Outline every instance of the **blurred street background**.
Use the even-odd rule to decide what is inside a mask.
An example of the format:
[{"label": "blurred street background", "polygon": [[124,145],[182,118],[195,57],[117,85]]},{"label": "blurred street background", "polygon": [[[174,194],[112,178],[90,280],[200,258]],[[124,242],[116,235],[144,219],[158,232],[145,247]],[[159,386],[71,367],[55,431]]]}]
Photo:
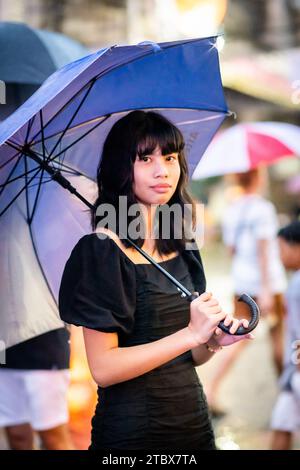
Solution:
[{"label": "blurred street background", "polygon": [[[147,40],[160,42],[179,39],[210,36],[222,32],[218,41],[222,78],[229,109],[236,113],[236,119],[230,118],[225,121],[223,128],[248,121],[274,121],[300,125],[300,0],[59,0],[0,0],[0,21],[24,22],[31,27],[64,34],[82,45],[86,54],[111,44],[133,44]],[[226,376],[218,394],[218,404],[225,414],[213,420],[218,446],[223,449],[270,449],[269,419],[278,392],[276,375],[271,355],[271,346],[267,321],[263,319],[255,333],[256,339],[243,351]],[[231,195],[228,180],[220,175],[212,178],[191,181],[190,187],[195,199],[205,204],[205,239],[201,249],[208,283],[208,288],[228,311],[232,312],[233,287],[230,277],[230,259],[222,242],[221,229],[221,216]],[[90,422],[96,402],[96,386],[91,378],[86,361],[81,330],[74,327],[72,332],[71,383],[68,398],[70,417],[70,427],[75,446],[79,449],[87,449],[90,437]],[[267,169],[267,197],[276,206],[279,222],[282,226],[300,215],[300,159],[296,157],[278,161]],[[8,100],[0,105],[0,119],[4,119],[40,85],[35,85],[34,89],[27,88],[14,105]],[[197,369],[205,388],[219,359],[218,353],[209,363]],[[7,444],[3,432],[0,428],[0,449],[7,449]],[[294,441],[294,448],[300,449],[300,436]]]}]

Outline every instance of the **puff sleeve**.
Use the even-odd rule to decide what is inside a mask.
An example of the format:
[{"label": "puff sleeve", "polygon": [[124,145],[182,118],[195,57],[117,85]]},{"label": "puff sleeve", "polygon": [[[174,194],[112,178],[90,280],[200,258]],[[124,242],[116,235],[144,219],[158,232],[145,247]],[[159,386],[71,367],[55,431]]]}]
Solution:
[{"label": "puff sleeve", "polygon": [[123,334],[130,334],[133,328],[136,302],[136,289],[135,266],[110,237],[101,240],[95,233],[82,237],[73,250],[65,266],[59,292],[59,310],[60,316],[64,322],[105,332],[115,332]]}]

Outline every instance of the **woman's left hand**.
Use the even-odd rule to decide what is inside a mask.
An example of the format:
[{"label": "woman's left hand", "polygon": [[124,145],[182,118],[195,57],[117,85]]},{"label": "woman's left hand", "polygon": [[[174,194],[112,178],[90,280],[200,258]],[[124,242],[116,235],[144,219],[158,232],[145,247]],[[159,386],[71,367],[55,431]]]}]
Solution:
[{"label": "woman's left hand", "polygon": [[244,326],[247,329],[249,325],[249,321],[245,319],[240,320],[236,319],[229,315],[228,314],[224,320],[225,327],[231,325],[230,330],[230,334],[223,332],[218,326],[214,333],[208,342],[208,345],[212,347],[216,346],[219,347],[228,346],[235,343],[245,339],[249,339],[250,340],[254,339],[254,335],[250,333],[243,335],[234,335],[234,334],[240,326]]}]

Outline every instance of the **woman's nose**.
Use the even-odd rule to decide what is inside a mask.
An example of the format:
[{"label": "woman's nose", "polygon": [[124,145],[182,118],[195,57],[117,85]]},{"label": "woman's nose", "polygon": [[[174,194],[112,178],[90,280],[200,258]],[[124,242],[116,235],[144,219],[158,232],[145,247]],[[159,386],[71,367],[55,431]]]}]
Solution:
[{"label": "woman's nose", "polygon": [[157,162],[154,169],[154,176],[157,177],[163,177],[168,176],[168,170],[166,166],[163,162]]}]

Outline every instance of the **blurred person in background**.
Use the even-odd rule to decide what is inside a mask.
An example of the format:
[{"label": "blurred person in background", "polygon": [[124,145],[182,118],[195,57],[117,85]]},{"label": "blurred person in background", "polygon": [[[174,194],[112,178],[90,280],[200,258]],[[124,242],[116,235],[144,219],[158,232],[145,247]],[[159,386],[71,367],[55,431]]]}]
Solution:
[{"label": "blurred person in background", "polygon": [[0,427],[4,427],[10,450],[34,450],[34,432],[38,432],[41,442],[42,448],[46,450],[69,450],[74,449],[68,429],[68,413],[67,394],[70,378],[69,363],[70,359],[69,330],[64,327],[40,335],[6,349],[6,363],[0,365]]},{"label": "blurred person in background", "polygon": [[[223,239],[225,244],[228,248],[232,259],[232,276],[234,292],[234,303],[235,317],[247,317],[247,306],[238,301],[240,294],[246,293],[253,297],[260,307],[262,316],[266,317],[270,326],[270,333],[272,342],[274,363],[278,374],[282,371],[282,346],[284,307],[283,293],[286,286],[285,272],[280,259],[277,241],[278,222],[275,208],[273,204],[262,196],[265,187],[266,177],[263,167],[233,175],[234,180],[240,189],[240,193],[230,204],[225,211],[222,223]],[[240,342],[234,346],[223,355],[221,363],[215,370],[207,392],[208,401],[213,415],[218,416],[224,413],[216,406],[216,399],[220,384],[234,361],[245,346],[247,342]]]},{"label": "blurred person in background", "polygon": [[273,431],[271,447],[274,450],[288,450],[292,448],[293,433],[300,430],[300,321],[300,220],[293,222],[279,231],[279,243],[281,259],[286,269],[294,272],[290,279],[286,295],[286,308],[287,314],[286,318],[285,339],[284,364],[284,369],[279,381],[280,388],[281,390],[272,413],[271,423],[271,427]]}]

